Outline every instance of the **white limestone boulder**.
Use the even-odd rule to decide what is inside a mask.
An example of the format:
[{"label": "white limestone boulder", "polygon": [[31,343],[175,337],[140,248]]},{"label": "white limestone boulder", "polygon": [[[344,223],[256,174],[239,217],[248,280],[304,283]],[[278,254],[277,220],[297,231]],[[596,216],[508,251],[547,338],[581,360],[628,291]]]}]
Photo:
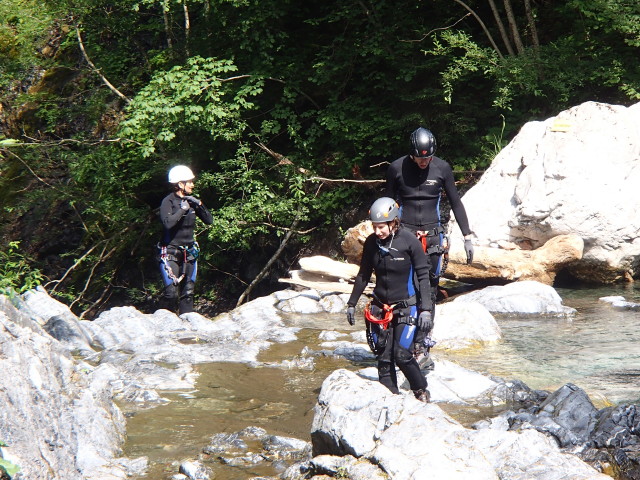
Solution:
[{"label": "white limestone boulder", "polygon": [[[498,249],[505,245],[513,245],[528,250],[537,248],[557,235],[577,235],[585,241],[583,257],[566,267],[576,278],[593,283],[607,283],[638,276],[637,268],[640,261],[640,230],[638,222],[640,198],[636,190],[640,177],[640,103],[627,107],[587,101],[546,120],[526,123],[515,138],[501,151],[476,185],[464,195],[463,200],[478,245]],[[452,236],[452,254],[463,249],[461,234],[453,216],[448,228]]]},{"label": "white limestone boulder", "polygon": [[576,456],[561,452],[553,440],[540,433],[529,430],[521,432],[497,430],[468,430],[434,404],[425,404],[416,400],[412,394],[394,395],[378,383],[366,380],[347,370],[336,370],[325,379],[315,407],[311,435],[314,455],[351,455],[357,458],[363,458],[380,467],[394,480],[416,480],[426,478],[490,480],[505,478],[536,480],[603,480],[611,478],[599,473]]}]

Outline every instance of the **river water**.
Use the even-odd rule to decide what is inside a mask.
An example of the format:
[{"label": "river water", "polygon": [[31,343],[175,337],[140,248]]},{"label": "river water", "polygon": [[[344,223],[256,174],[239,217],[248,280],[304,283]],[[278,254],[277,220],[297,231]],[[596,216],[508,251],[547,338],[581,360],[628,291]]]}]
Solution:
[{"label": "river water", "polygon": [[[497,317],[503,336],[503,341],[483,348],[454,353],[433,352],[435,358],[446,358],[473,370],[509,379],[520,379],[532,388],[552,391],[567,383],[572,383],[584,389],[599,408],[609,404],[640,403],[640,311],[617,310],[598,298],[618,294],[628,301],[640,303],[640,288],[631,285],[603,288],[557,289],[565,305],[577,309],[577,314],[570,318],[528,317]],[[244,364],[224,363],[201,365],[197,368],[200,375],[194,392],[163,393],[171,402],[166,405],[130,414],[127,423],[127,441],[124,454],[129,457],[148,456],[150,463],[149,473],[140,479],[162,480],[177,472],[177,461],[196,458],[213,434],[238,431],[248,426],[262,427],[269,433],[308,440],[315,402],[323,379],[336,368],[359,369],[366,365],[325,357],[318,357],[312,370],[286,369],[270,367],[255,368]],[[258,361],[275,363],[298,356],[306,345],[316,350],[321,329],[350,330],[342,315],[314,315],[313,322],[301,322],[307,327],[299,332],[297,341],[273,346],[262,354]],[[277,474],[268,465],[240,468],[209,462],[217,478],[240,480]],[[446,409],[463,423],[476,420],[477,410],[469,417],[455,409]]]}]

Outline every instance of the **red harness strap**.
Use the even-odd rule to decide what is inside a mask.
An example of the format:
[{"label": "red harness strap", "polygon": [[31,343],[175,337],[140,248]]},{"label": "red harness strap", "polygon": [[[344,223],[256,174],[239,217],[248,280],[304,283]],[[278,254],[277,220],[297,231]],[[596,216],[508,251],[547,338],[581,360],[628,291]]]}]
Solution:
[{"label": "red harness strap", "polygon": [[381,319],[376,317],[370,312],[371,302],[369,302],[364,310],[365,318],[369,321],[381,325],[384,330],[386,330],[393,317],[393,307],[382,303],[382,309],[384,312],[384,317]]}]

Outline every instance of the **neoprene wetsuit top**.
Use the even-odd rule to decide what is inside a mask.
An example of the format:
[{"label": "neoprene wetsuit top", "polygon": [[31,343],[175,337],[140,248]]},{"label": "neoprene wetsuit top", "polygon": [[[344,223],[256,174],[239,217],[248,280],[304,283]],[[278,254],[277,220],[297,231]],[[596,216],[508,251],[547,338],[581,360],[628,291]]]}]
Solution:
[{"label": "neoprene wetsuit top", "polygon": [[376,275],[376,285],[373,292],[379,301],[385,304],[390,305],[409,299],[416,294],[414,283],[414,271],[417,275],[421,304],[417,306],[422,310],[432,310],[429,277],[429,272],[431,266],[429,256],[425,254],[419,241],[412,233],[400,227],[396,234],[379,241],[375,234],[369,235],[365,241],[359,271],[355,278],[354,286],[348,302],[348,306],[355,306],[364,290],[374,270]]},{"label": "neoprene wetsuit top", "polygon": [[421,170],[413,159],[408,155],[399,158],[392,162],[387,170],[386,179],[386,191],[385,196],[395,199],[402,208],[401,222],[413,230],[428,230],[440,225],[440,205],[441,191],[444,189],[463,235],[467,235],[471,233],[466,212],[454,182],[453,172],[449,164],[438,157],[433,156],[427,168]]},{"label": "neoprene wetsuit top", "polygon": [[213,222],[213,218],[211,214],[202,202],[197,207],[190,206],[189,210],[182,210],[180,206],[183,199],[174,192],[166,196],[163,200],[160,207],[160,217],[163,227],[162,245],[184,246],[188,246],[194,243],[194,232],[196,216],[208,225]]}]

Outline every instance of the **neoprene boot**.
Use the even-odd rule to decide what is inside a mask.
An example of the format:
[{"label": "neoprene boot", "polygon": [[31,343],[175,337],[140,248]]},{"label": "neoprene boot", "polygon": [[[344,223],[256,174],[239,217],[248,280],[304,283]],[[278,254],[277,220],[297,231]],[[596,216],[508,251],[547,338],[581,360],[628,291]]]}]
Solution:
[{"label": "neoprene boot", "polygon": [[413,391],[415,398],[422,402],[427,403],[431,402],[430,401],[430,394],[429,390],[425,388],[426,389],[421,389],[415,390]]}]

